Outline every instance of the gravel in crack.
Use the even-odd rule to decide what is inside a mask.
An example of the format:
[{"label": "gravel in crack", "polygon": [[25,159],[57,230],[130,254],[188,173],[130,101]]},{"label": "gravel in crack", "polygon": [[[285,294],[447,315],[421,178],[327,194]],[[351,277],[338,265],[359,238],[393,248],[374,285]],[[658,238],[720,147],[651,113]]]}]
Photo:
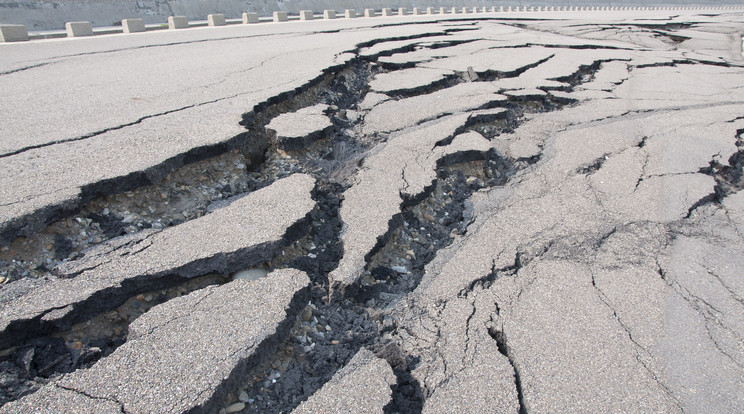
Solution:
[{"label": "gravel in crack", "polygon": [[382,309],[414,288],[423,274],[423,268],[434,256],[438,250],[451,242],[453,234],[463,232],[469,220],[466,200],[473,192],[485,186],[503,183],[512,173],[512,167],[499,158],[486,155],[487,159],[460,163],[440,168],[439,179],[427,197],[405,209],[403,215],[407,221],[394,231],[389,240],[369,262],[368,280],[354,297],[327,304],[328,285],[327,274],[340,260],[341,248],[338,239],[341,223],[338,217],[339,197],[345,187],[338,185],[331,187],[329,192],[315,192],[318,208],[313,217],[313,231],[300,242],[313,248],[289,264],[307,271],[314,283],[313,299],[297,316],[288,338],[264,364],[251,371],[249,379],[237,389],[229,394],[223,403],[225,409],[243,404],[242,413],[288,412],[319,389],[362,347],[368,346],[385,359],[394,360],[393,367],[400,378],[393,396],[394,407],[412,407],[421,397],[415,380],[405,376],[416,360],[401,352],[380,335],[395,328],[395,323]]},{"label": "gravel in crack", "polygon": [[85,249],[115,237],[149,228],[163,228],[172,226],[204,215],[212,203],[248,191],[251,186],[251,179],[260,180],[260,175],[252,171],[252,160],[237,149],[216,157],[188,165],[168,175],[157,185],[147,186],[120,194],[97,198],[84,206],[75,216],[59,220],[31,238],[18,237],[10,245],[0,248],[0,277],[5,282],[27,277],[35,278],[44,276],[61,263],[80,257]]}]

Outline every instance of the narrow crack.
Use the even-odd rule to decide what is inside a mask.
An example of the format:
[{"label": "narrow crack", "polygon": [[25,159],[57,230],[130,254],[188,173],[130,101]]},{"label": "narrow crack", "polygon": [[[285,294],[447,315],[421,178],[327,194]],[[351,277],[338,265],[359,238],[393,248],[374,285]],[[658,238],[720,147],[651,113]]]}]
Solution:
[{"label": "narrow crack", "polygon": [[0,154],[0,159],[17,155],[32,150],[63,144],[80,141],[102,135],[106,133],[137,125],[146,120],[159,117],[193,108],[211,104],[226,100],[230,100],[242,95],[249,94],[246,92],[203,102],[197,103],[174,109],[154,114],[141,117],[131,122],[110,127],[81,136],[61,140],[57,140],[35,145],[24,147],[11,152]]},{"label": "narrow crack", "polygon": [[503,328],[499,330],[494,327],[488,329],[489,335],[496,341],[499,352],[505,357],[506,357],[513,370],[514,380],[519,404],[519,408],[518,410],[519,414],[528,414],[528,408],[525,401],[520,372],[518,365],[513,358],[511,350],[507,344],[507,338]]},{"label": "narrow crack", "polygon": [[634,339],[631,329],[623,321],[605,294],[596,283],[596,275],[592,271],[592,285],[597,293],[599,299],[612,313],[614,318],[626,334],[629,340],[633,343],[635,351],[635,359],[648,373],[654,381],[661,387],[664,392],[670,399],[678,407],[681,412],[685,412],[682,402],[674,395],[672,391],[641,357],[639,352],[643,352],[649,360],[653,358],[649,351]]},{"label": "narrow crack", "polygon": [[45,66],[54,63],[58,63],[56,62],[43,62],[45,63],[41,63],[23,67],[3,72],[0,72],[0,76],[5,75],[7,75],[32,69]]},{"label": "narrow crack", "polygon": [[[690,292],[677,281],[667,275],[658,259],[657,261],[657,272],[664,282],[687,303],[693,309],[703,318],[703,323],[708,337],[714,345],[718,352],[725,356],[732,362],[739,367],[744,369],[744,365],[738,361],[718,343],[718,341],[714,338],[709,326],[709,323],[715,324],[721,328],[732,333],[737,336],[737,334],[723,324],[719,318],[712,316],[710,310],[720,314],[721,312],[711,305],[706,301]],[[701,307],[698,303],[702,303],[706,307]]]},{"label": "narrow crack", "polygon": [[55,383],[54,386],[61,389],[73,392],[80,395],[90,399],[103,401],[110,402],[114,403],[118,405],[121,413],[125,414],[129,413],[125,409],[124,404],[117,400],[113,398],[101,397],[92,395],[74,388],[69,387],[59,384]]}]

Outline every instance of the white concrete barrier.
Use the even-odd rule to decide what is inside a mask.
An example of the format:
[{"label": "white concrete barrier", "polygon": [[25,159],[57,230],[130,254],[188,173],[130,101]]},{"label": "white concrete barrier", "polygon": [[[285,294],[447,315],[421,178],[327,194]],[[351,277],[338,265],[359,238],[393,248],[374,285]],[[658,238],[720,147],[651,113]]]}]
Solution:
[{"label": "white concrete barrier", "polygon": [[426,14],[432,15],[436,13],[435,12],[434,7],[427,7],[426,12]]},{"label": "white concrete barrier", "polygon": [[75,37],[92,36],[93,34],[91,23],[86,21],[81,21],[79,22],[67,22],[65,25],[67,37]]},{"label": "white concrete barrier", "polygon": [[226,21],[224,15],[222,14],[210,14],[206,17],[208,17],[208,25],[211,26],[222,26],[226,25]]},{"label": "white concrete barrier", "polygon": [[345,18],[356,18],[357,16],[356,11],[353,9],[346,9],[345,12]]},{"label": "white concrete barrier", "polygon": [[398,11],[398,15],[403,16],[408,14],[408,10],[405,8],[399,8]]},{"label": "white concrete barrier", "polygon": [[242,15],[242,18],[243,24],[252,24],[259,23],[259,20],[258,13],[253,12],[249,13],[245,11]]},{"label": "white concrete barrier", "polygon": [[323,15],[324,19],[328,19],[328,20],[337,18],[336,17],[336,11],[334,10],[324,10],[324,14]]},{"label": "white concrete barrier", "polygon": [[459,11],[457,7],[452,7],[451,12],[452,14],[456,14],[460,12]]},{"label": "white concrete barrier", "polygon": [[364,16],[367,17],[376,17],[376,11],[373,9],[369,9],[369,8],[364,10]]},{"label": "white concrete barrier", "polygon": [[468,7],[463,7],[462,9],[462,13],[465,14],[469,13],[470,11]]},{"label": "white concrete barrier", "polygon": [[414,7],[413,10],[413,14],[416,15],[421,15],[423,14],[423,10],[422,9],[418,7]]},{"label": "white concrete barrier", "polygon": [[286,22],[288,19],[287,13],[283,11],[274,11],[273,14],[273,21],[276,22]]},{"label": "white concrete barrier", "polygon": [[140,18],[134,19],[125,19],[121,20],[123,33],[132,33],[143,32],[146,30],[144,20]]},{"label": "white concrete barrier", "polygon": [[25,25],[18,25],[4,24],[0,26],[0,42],[9,42],[26,41],[29,39],[27,30]]},{"label": "white concrete barrier", "polygon": [[300,16],[300,20],[306,21],[315,19],[314,18],[314,15],[312,10],[301,10],[299,14]]},{"label": "white concrete barrier", "polygon": [[393,15],[392,10],[391,8],[383,8],[382,11],[382,16],[391,16]]},{"label": "white concrete barrier", "polygon": [[189,24],[188,22],[188,18],[185,16],[169,16],[168,19],[168,23],[169,29],[177,29],[188,28]]}]

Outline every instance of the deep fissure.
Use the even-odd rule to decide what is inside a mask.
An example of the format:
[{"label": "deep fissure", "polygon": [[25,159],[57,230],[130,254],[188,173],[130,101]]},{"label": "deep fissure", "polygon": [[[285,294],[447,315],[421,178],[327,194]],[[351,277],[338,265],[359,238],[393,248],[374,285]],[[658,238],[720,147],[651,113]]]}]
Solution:
[{"label": "deep fissure", "polygon": [[[94,245],[114,237],[152,227],[164,228],[197,218],[208,212],[212,203],[256,190],[294,172],[307,172],[319,179],[312,198],[318,203],[301,235],[263,266],[270,268],[295,267],[308,273],[313,283],[310,302],[297,316],[288,339],[281,341],[275,352],[263,362],[254,361],[247,380],[239,389],[246,389],[248,412],[276,412],[295,407],[318,389],[362,347],[367,347],[389,362],[398,380],[386,412],[421,412],[424,401],[420,386],[410,372],[419,362],[380,334],[395,330],[395,321],[385,314],[385,307],[415,289],[423,274],[425,265],[458,234],[465,232],[470,219],[467,201],[476,190],[505,184],[514,173],[538,160],[508,160],[496,152],[456,154],[439,161],[436,180],[420,195],[403,203],[401,213],[391,220],[389,231],[367,256],[367,276],[355,292],[327,303],[328,273],[336,267],[342,254],[340,235],[342,225],[339,214],[343,193],[367,150],[378,142],[379,137],[357,137],[352,130],[362,121],[352,114],[367,91],[369,78],[378,70],[377,66],[357,58],[342,68],[328,73],[301,90],[275,97],[245,115],[242,122],[251,137],[250,144],[216,149],[217,157],[184,158],[192,163],[166,176],[165,195],[162,187],[145,191],[137,189],[93,201],[80,209],[79,217],[65,219],[64,226],[86,233],[79,241],[57,234],[52,237],[52,249],[46,249],[56,260],[75,259],[82,251],[81,242],[92,236]],[[265,127],[273,117],[317,103],[327,103],[334,128],[308,147],[294,152],[278,150]],[[55,343],[72,338],[79,355],[70,365],[73,369],[88,366],[111,352],[126,339],[126,322],[117,308],[85,321],[96,325],[95,317],[102,319],[104,334],[109,343],[100,347],[73,327],[69,336],[57,333],[39,345],[52,351]],[[518,126],[524,111],[559,109],[564,103],[541,99],[510,99],[505,116],[474,115],[460,132],[474,130],[491,139]],[[156,291],[139,292],[124,303],[147,302],[153,306],[167,300],[171,288],[178,296],[203,287],[181,290],[170,281]],[[145,202],[142,207],[151,207],[150,200],[158,198],[177,214],[169,215],[157,210],[142,214],[114,208],[112,199],[126,206],[126,199]],[[34,347],[27,366],[53,375],[67,371],[54,368],[64,361],[34,360],[38,347]],[[601,62],[583,68],[577,77],[564,79],[574,86],[589,79]],[[207,284],[228,282],[229,274],[203,275]],[[210,173],[221,174],[230,165],[231,174],[214,179],[196,173],[211,165]],[[205,202],[183,210],[170,204],[195,199]],[[211,180],[218,182],[213,198],[207,187],[195,183]],[[245,399],[237,389],[228,393],[226,402]],[[505,74],[487,72],[478,75],[483,80],[495,80]],[[518,372],[515,366],[515,378],[522,408],[521,386]],[[149,217],[170,217],[168,222],[151,221]],[[194,197],[194,188],[207,192],[203,197]],[[38,271],[47,272],[52,263],[46,261]],[[42,382],[41,375],[31,376],[27,369],[29,380]],[[23,361],[29,360],[27,351],[16,355]],[[14,392],[13,400],[31,390]]]}]

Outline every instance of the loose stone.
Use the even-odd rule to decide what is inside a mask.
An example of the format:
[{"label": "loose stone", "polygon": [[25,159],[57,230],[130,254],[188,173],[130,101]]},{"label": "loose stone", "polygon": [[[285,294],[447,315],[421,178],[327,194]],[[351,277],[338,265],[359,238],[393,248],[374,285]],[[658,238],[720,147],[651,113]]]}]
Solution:
[{"label": "loose stone", "polygon": [[242,402],[238,402],[240,403],[235,403],[227,407],[225,410],[227,414],[236,413],[244,409],[246,405]]},{"label": "loose stone", "polygon": [[311,309],[308,308],[310,307],[307,307],[302,311],[301,316],[302,320],[308,322],[306,321],[310,321],[312,318],[312,313]]}]

